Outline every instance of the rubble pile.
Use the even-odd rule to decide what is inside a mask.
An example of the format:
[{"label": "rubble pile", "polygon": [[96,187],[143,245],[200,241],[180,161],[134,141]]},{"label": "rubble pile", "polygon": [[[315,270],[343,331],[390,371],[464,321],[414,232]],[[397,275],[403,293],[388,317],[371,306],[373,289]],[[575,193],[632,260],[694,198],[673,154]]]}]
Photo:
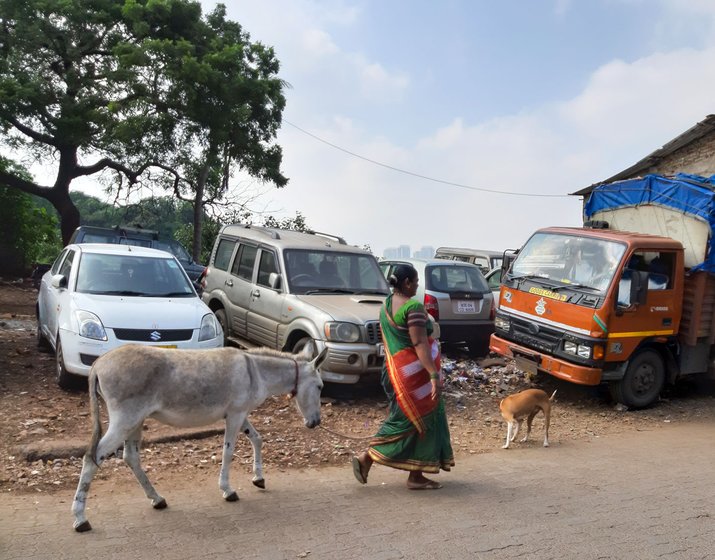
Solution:
[{"label": "rubble pile", "polygon": [[444,375],[445,393],[448,396],[455,393],[473,395],[481,395],[495,397],[501,397],[533,386],[533,378],[516,367],[514,361],[501,358],[489,357],[477,360],[465,358],[442,356],[442,371]]}]

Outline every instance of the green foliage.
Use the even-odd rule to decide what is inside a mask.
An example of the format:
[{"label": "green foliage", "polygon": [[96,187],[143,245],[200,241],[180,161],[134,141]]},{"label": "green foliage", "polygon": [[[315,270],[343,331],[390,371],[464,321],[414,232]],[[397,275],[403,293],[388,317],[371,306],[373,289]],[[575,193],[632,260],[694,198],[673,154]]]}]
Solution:
[{"label": "green foliage", "polygon": [[20,271],[28,272],[35,263],[51,263],[60,251],[62,247],[56,214],[48,209],[35,204],[32,197],[15,189],[0,186],[0,237],[5,250]]}]

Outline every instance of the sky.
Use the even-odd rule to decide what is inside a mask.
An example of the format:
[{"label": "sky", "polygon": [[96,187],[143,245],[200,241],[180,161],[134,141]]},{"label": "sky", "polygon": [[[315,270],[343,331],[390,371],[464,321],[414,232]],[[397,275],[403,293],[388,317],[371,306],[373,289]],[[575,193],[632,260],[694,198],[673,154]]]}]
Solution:
[{"label": "sky", "polygon": [[[581,224],[581,200],[568,194],[605,179],[635,163],[715,111],[715,2],[704,0],[440,0],[225,0],[229,19],[239,22],[254,40],[273,47],[281,64],[280,77],[287,82],[287,103],[277,141],[283,149],[282,171],[290,180],[283,190],[263,186],[253,208],[281,218],[303,214],[310,228],[344,237],[349,244],[369,245],[378,257],[387,248],[408,243],[414,251],[424,246],[457,246],[496,250],[519,248],[538,227]],[[237,180],[237,191],[252,188],[250,179]],[[216,1],[202,0],[205,13],[215,8]]]}]

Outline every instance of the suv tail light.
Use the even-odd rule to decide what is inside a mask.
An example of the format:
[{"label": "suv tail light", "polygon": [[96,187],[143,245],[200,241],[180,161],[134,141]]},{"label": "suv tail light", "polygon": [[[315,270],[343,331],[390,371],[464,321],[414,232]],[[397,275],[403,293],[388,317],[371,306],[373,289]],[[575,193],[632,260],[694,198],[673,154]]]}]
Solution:
[{"label": "suv tail light", "polygon": [[425,293],[424,301],[424,305],[426,310],[432,317],[435,321],[439,321],[439,308],[437,299],[433,296]]},{"label": "suv tail light", "polygon": [[199,283],[202,289],[206,289],[206,285],[207,277],[209,273],[209,269],[210,268],[206,267],[199,277]]}]

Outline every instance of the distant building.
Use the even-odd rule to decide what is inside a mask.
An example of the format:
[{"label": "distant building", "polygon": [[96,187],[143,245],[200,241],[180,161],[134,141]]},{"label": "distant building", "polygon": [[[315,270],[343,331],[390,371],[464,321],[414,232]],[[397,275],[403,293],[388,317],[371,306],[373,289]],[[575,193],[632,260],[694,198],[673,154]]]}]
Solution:
[{"label": "distant building", "polygon": [[409,245],[401,245],[398,247],[389,247],[382,252],[382,259],[409,259],[412,255],[412,251]]},{"label": "distant building", "polygon": [[423,246],[421,249],[414,251],[413,256],[416,258],[426,259],[430,259],[434,257],[435,253],[434,247],[430,246]]}]

